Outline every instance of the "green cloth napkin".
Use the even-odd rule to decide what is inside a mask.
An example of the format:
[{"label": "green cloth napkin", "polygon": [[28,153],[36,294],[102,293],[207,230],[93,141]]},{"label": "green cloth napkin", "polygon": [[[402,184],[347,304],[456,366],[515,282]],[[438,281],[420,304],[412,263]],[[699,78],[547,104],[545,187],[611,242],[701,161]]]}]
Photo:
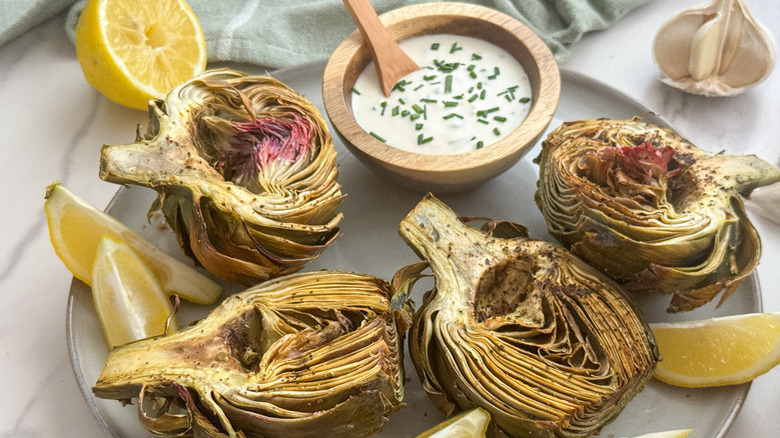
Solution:
[{"label": "green cloth napkin", "polygon": [[75,0],[5,0],[0,3],[0,45],[2,45],[57,14],[75,2]]},{"label": "green cloth napkin", "polygon": [[[340,0],[187,0],[203,27],[206,38],[209,61],[247,62],[273,68],[282,67],[328,57],[332,51],[355,27]],[[503,12],[518,19],[535,31],[549,46],[559,62],[567,58],[573,45],[587,32],[606,29],[627,13],[649,0],[460,0],[467,3],[478,3]],[[0,45],[60,11],[75,0],[14,0],[0,5]],[[379,14],[404,5],[427,2],[425,0],[372,0],[374,6]],[[73,41],[76,22],[86,0],[82,0],[72,6],[68,13],[66,31]]]}]

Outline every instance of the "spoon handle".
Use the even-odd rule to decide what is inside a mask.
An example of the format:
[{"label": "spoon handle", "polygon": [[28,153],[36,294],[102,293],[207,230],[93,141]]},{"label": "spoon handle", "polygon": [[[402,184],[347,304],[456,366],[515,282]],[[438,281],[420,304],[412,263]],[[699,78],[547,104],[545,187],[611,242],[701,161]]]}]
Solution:
[{"label": "spoon handle", "polygon": [[345,5],[368,47],[374,61],[379,79],[380,87],[385,97],[389,96],[391,89],[401,78],[414,71],[419,70],[419,66],[404,52],[392,38],[380,21],[369,0],[342,0]]}]

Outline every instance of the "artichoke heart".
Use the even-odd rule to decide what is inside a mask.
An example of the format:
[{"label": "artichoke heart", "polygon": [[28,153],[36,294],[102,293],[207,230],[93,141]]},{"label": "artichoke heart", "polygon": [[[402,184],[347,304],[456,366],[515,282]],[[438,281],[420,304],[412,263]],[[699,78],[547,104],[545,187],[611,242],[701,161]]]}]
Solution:
[{"label": "artichoke heart", "polygon": [[599,119],[565,123],[549,134],[536,161],[540,165],[536,201],[547,222],[549,232],[576,254],[615,279],[628,291],[672,294],[669,312],[692,310],[708,302],[723,290],[721,303],[758,264],[761,247],[759,236],[747,216],[739,194],[748,195],[754,188],[780,181],[780,171],[753,155],[739,156],[709,153],[698,148],[671,130],[642,122],[638,119],[624,120]]},{"label": "artichoke heart", "polygon": [[341,215],[338,210],[343,196],[337,183],[336,152],[326,124],[316,108],[304,98],[272,77],[250,76],[232,70],[216,70],[207,72],[173,89],[163,101],[151,101],[149,106],[150,126],[145,138],[138,134],[134,145],[105,145],[101,150],[100,177],[110,182],[151,187],[159,194],[149,213],[161,209],[169,226],[174,230],[185,253],[216,275],[227,280],[246,285],[298,271],[306,262],[313,259],[337,237]]},{"label": "artichoke heart", "polygon": [[374,277],[339,271],[294,274],[269,281],[228,298],[203,319],[180,332],[130,343],[112,350],[92,391],[97,397],[127,401],[138,398],[139,420],[152,433],[169,436],[246,437],[320,437],[325,430],[332,436],[366,436],[380,429],[390,413],[402,407],[403,389],[403,337],[411,317],[409,302],[392,303],[388,283]]},{"label": "artichoke heart", "polygon": [[435,286],[415,313],[409,335],[410,354],[424,388],[436,406],[445,413],[480,407],[488,411],[492,417],[491,435],[517,437],[584,437],[597,432],[617,415],[650,378],[659,357],[652,333],[632,303],[615,283],[561,247],[547,242],[528,238],[524,227],[508,222],[486,222],[482,230],[469,227],[438,199],[428,194],[400,223],[400,235],[427,261],[401,269],[393,280],[399,295],[405,294],[426,266],[430,266],[435,278]]}]

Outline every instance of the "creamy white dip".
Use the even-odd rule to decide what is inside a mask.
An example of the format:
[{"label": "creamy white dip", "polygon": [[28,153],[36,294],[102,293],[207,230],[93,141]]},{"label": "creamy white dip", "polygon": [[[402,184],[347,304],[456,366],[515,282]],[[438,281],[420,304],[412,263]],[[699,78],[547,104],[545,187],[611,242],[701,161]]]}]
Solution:
[{"label": "creamy white dip", "polygon": [[422,69],[406,76],[396,85],[387,99],[381,91],[373,62],[360,74],[352,91],[352,109],[358,124],[373,136],[395,148],[423,154],[457,154],[488,146],[506,136],[526,118],[531,105],[530,83],[522,66],[505,50],[488,42],[475,38],[455,35],[439,34],[421,36],[402,41],[399,45]]}]

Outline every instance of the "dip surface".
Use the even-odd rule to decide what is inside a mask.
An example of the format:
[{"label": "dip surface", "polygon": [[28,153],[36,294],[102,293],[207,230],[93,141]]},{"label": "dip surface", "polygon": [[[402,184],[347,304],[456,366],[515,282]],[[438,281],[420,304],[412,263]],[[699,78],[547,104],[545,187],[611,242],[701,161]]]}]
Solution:
[{"label": "dip surface", "polygon": [[407,151],[430,155],[456,154],[486,147],[504,137],[521,124],[528,114],[531,104],[530,83],[522,66],[508,52],[488,42],[471,37],[443,34],[414,37],[400,42],[400,46],[422,69],[410,74],[396,84],[388,99],[381,93],[373,61],[369,64],[359,76],[353,89],[352,108],[356,120],[361,127],[375,137],[393,147]]}]

